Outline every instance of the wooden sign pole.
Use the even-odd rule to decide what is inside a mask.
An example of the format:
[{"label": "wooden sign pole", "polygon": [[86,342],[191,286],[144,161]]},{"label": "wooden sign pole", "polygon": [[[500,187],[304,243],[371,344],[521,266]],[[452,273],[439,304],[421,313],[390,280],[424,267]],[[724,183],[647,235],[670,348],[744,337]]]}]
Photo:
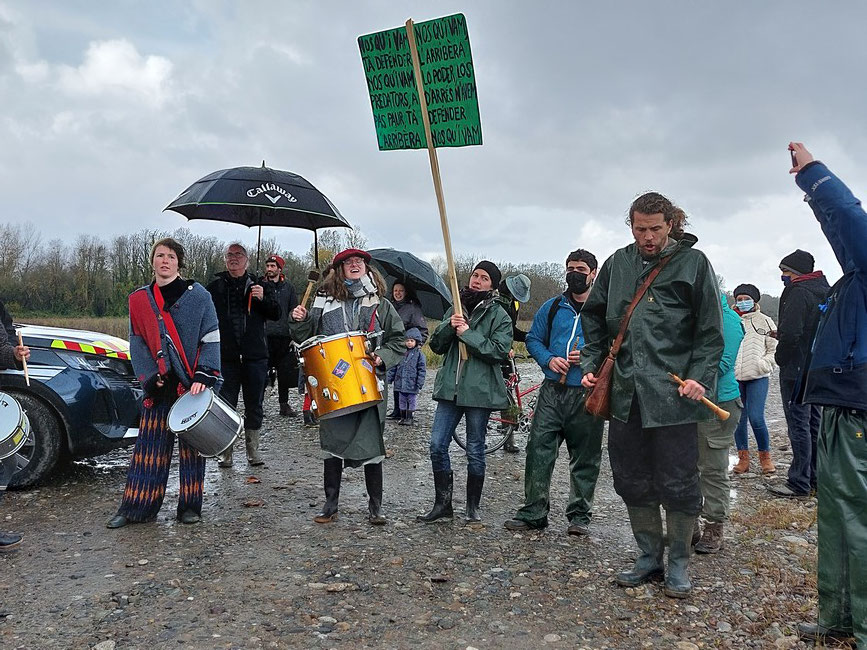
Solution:
[{"label": "wooden sign pole", "polygon": [[[449,227],[448,223],[437,155],[433,140],[418,52],[417,48],[412,19],[408,19],[405,24],[413,66],[422,117],[426,138],[432,176],[440,217],[450,284],[453,299],[454,313],[459,316],[463,316],[460,298],[460,292],[452,250]],[[465,344],[460,343],[460,353],[462,361],[468,358]]]}]

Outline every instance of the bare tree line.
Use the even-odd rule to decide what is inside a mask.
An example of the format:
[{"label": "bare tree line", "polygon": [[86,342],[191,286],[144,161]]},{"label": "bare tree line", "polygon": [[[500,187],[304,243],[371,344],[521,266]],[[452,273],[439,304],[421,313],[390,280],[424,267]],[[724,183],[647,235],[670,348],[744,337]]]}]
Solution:
[{"label": "bare tree line", "polygon": [[[0,254],[0,298],[14,315],[22,314],[54,316],[126,316],[128,293],[152,280],[149,253],[154,241],[170,235],[183,244],[187,252],[184,276],[207,284],[215,273],[225,270],[223,254],[228,243],[215,237],[196,234],[185,228],[168,231],[144,229],[105,241],[94,235],[80,235],[73,242],[56,239],[46,241],[33,225],[7,225],[0,225],[3,244]],[[531,299],[521,310],[521,319],[529,319],[547,299],[564,290],[564,264],[554,262],[522,263],[500,261],[490,255],[502,270],[503,277],[524,272],[531,280]],[[308,271],[314,264],[313,246],[301,254],[279,249],[275,238],[261,241],[261,261],[276,251],[285,261],[284,274],[301,295],[305,287]],[[368,248],[367,237],[357,229],[328,229],[318,232],[320,268],[325,268],[336,253],[347,247]],[[458,255],[455,260],[459,282],[466,282],[476,262],[482,259],[483,255]],[[778,298],[762,294],[762,310],[776,320]],[[445,257],[433,258],[432,265],[448,284]],[[255,245],[249,248],[251,261],[258,257]],[[719,278],[722,287],[726,280]]]}]

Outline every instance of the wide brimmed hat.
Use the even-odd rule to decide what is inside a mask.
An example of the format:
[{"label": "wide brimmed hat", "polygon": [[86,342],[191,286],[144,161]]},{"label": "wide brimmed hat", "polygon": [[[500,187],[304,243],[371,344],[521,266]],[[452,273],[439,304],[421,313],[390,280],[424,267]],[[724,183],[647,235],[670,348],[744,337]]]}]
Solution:
[{"label": "wide brimmed hat", "polygon": [[531,279],[524,274],[519,274],[514,276],[510,276],[505,279],[506,286],[513,297],[520,303],[525,303],[529,301],[530,295]]}]

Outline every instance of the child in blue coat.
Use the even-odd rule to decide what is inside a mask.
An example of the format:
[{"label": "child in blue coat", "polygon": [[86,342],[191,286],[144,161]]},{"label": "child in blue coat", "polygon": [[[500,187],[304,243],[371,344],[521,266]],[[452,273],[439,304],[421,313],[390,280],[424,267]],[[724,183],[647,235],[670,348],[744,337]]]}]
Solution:
[{"label": "child in blue coat", "polygon": [[387,372],[387,381],[393,385],[393,390],[398,394],[398,402],[397,406],[401,414],[400,425],[414,425],[413,414],[417,407],[417,396],[424,384],[426,373],[426,364],[425,357],[421,349],[423,342],[422,334],[418,328],[412,327],[407,330],[405,343],[407,350],[402,360]]}]

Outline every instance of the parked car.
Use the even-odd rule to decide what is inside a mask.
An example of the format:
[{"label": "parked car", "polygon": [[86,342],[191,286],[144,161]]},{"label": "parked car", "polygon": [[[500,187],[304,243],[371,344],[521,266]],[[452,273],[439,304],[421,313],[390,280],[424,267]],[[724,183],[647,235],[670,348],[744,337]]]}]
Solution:
[{"label": "parked car", "polygon": [[0,370],[0,390],[12,395],[20,402],[28,417],[31,431],[27,442],[17,455],[20,470],[13,477],[11,487],[31,487],[45,480],[62,460],[96,456],[135,442],[139,424],[139,403],[142,393],[129,359],[129,345],[127,341],[101,333],[72,329],[16,324],[31,352],[28,364],[30,387],[26,385],[23,370]]}]

